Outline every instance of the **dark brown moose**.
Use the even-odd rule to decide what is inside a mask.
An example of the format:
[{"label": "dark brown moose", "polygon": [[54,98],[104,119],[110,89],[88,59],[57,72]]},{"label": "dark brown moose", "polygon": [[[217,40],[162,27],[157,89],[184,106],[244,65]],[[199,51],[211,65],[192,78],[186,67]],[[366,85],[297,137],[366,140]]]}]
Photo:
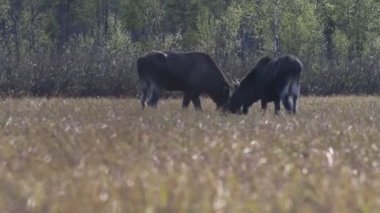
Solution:
[{"label": "dark brown moose", "polygon": [[225,110],[234,113],[241,113],[248,114],[248,108],[257,101],[261,100],[261,106],[264,113],[268,102],[274,102],[275,108],[275,114],[279,113],[281,101],[286,111],[291,114],[296,114],[297,110],[297,101],[300,94],[300,79],[303,66],[301,61],[297,57],[290,55],[285,55],[273,58],[266,56],[260,59],[255,66],[243,79],[233,93],[225,106]]},{"label": "dark brown moose", "polygon": [[206,94],[215,102],[218,108],[225,105],[229,97],[229,86],[223,74],[211,58],[210,56],[202,52],[180,52],[158,51],[153,51],[145,54],[138,58],[137,63],[137,69],[139,80],[139,84],[142,92],[141,97],[141,104],[144,109],[146,102],[149,106],[156,107],[161,95],[162,90],[173,91],[182,91],[184,95],[182,105],[186,109],[191,101],[196,109],[202,109],[200,99],[200,94]]}]

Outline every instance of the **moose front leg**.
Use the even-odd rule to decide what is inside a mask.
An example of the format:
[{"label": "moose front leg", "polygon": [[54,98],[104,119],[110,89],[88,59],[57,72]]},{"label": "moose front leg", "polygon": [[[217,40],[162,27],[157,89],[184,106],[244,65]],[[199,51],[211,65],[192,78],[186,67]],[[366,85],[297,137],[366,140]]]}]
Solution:
[{"label": "moose front leg", "polygon": [[192,99],[193,104],[195,109],[198,110],[202,110],[201,102],[200,99],[199,94],[198,96],[194,96]]},{"label": "moose front leg", "polygon": [[280,99],[278,99],[274,101],[275,109],[275,115],[279,115],[280,107]]}]

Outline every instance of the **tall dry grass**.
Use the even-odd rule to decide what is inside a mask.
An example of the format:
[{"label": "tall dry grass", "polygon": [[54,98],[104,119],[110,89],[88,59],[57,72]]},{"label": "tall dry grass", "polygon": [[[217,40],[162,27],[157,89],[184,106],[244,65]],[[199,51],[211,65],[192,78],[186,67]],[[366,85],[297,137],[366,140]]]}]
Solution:
[{"label": "tall dry grass", "polygon": [[203,98],[204,111],[184,110],[180,108],[180,100],[163,100],[157,109],[142,110],[137,99],[4,99],[0,103],[0,208],[2,212],[241,212],[377,212],[380,208],[380,118],[378,114],[380,107],[380,97],[307,97],[301,99],[299,115],[295,116],[274,116],[272,105],[266,115],[261,115],[258,105],[254,107],[248,116],[226,115],[215,111],[213,103]]}]

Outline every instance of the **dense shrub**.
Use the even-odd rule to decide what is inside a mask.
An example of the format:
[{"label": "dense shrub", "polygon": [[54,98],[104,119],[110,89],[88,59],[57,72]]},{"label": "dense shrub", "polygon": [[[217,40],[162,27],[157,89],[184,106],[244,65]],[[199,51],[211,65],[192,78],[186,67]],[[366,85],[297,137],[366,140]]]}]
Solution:
[{"label": "dense shrub", "polygon": [[106,1],[69,1],[63,0],[41,1],[28,1],[16,0],[0,2],[0,95],[5,96],[68,96],[72,97],[95,96],[136,96],[138,92],[135,62],[138,56],[145,52],[154,50],[203,51],[209,53],[231,81],[240,79],[251,69],[259,58],[265,55],[274,55],[289,53],[299,56],[305,65],[302,81],[302,93],[319,95],[342,94],[380,94],[380,41],[379,37],[380,27],[380,4],[375,0],[358,0],[284,1],[275,0],[263,1],[187,1],[183,0],[147,1],[122,0]]}]

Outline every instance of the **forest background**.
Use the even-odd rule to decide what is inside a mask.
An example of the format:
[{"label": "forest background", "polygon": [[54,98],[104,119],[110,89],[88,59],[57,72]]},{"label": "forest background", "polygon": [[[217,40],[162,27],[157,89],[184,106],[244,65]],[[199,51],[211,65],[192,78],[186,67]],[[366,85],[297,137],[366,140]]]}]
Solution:
[{"label": "forest background", "polygon": [[75,97],[98,96],[136,96],[138,92],[135,61],[137,57],[145,52],[153,50],[204,51],[211,55],[221,69],[230,80],[240,79],[250,70],[258,59],[265,55],[273,56],[288,53],[296,55],[303,61],[305,69],[302,79],[302,94],[307,95],[358,94],[380,94],[380,0],[0,0],[0,95],[5,96],[58,96]]}]

